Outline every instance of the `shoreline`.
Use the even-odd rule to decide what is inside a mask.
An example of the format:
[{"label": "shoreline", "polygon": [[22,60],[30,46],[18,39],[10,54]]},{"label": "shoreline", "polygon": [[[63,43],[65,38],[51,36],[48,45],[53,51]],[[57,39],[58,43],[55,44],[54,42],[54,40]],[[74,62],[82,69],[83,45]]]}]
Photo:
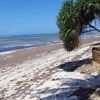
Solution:
[{"label": "shoreline", "polygon": [[[74,95],[74,92],[77,91],[81,85],[83,88],[85,84],[86,87],[90,86],[91,87],[100,85],[100,78],[98,74],[99,73],[93,72],[95,73],[82,73],[78,71],[75,71],[78,67],[81,68],[81,66],[86,64],[88,62],[88,58],[91,58],[91,50],[93,46],[92,44],[100,43],[100,38],[91,41],[90,39],[86,41],[87,40],[84,40],[81,46],[77,49],[71,52],[67,52],[63,47],[62,43],[58,44],[52,44],[45,46],[28,48],[24,49],[17,50],[14,52],[3,54],[0,55],[0,95],[3,100],[41,100],[41,99],[45,100],[58,98],[56,99],[59,100],[65,98],[70,99],[69,95],[72,94],[71,97],[75,96]],[[72,91],[72,86],[74,90],[75,88],[75,91]],[[89,41],[91,42],[86,42]]]},{"label": "shoreline", "polygon": [[32,46],[20,48],[10,50],[6,51],[4,51],[0,52],[0,54],[8,54],[18,51],[26,49],[31,49],[29,48],[33,49],[36,48],[49,46],[58,44],[62,44],[62,42],[53,42],[55,43],[50,43],[43,45],[36,46]]},{"label": "shoreline", "polygon": [[36,47],[46,46],[51,44],[55,44],[60,43],[62,42],[52,42],[50,43],[41,45],[31,46],[27,46],[17,47],[13,47],[11,48],[13,49],[9,48],[8,49],[3,51],[4,50],[0,51],[0,53],[12,51],[23,49]]},{"label": "shoreline", "polygon": [[[0,51],[0,54],[3,54],[6,53],[4,54],[9,53],[12,51],[12,52],[15,51],[22,50],[30,48],[38,48],[43,46],[44,47],[49,45],[58,44],[63,44],[63,42],[61,41],[57,42],[52,42],[47,44],[34,46],[29,46],[23,47],[25,46],[21,47],[17,47],[19,48],[15,47],[15,48],[3,51]],[[81,45],[93,42],[94,41],[100,41],[100,37],[96,37],[82,38],[80,36],[79,41],[80,39],[80,45]]]},{"label": "shoreline", "polygon": [[43,46],[33,47],[21,49],[9,51],[3,52],[0,53],[0,68],[4,67],[13,66],[20,64],[28,60],[39,58],[39,55],[40,57],[42,53],[46,53],[46,54],[56,50],[59,49],[63,48],[63,47],[62,43],[53,43]]},{"label": "shoreline", "polygon": [[[25,48],[14,50],[4,52],[0,52],[0,68],[4,67],[2,68],[9,66],[14,66],[22,63],[28,60],[34,59],[36,58],[40,58],[38,57],[42,55],[40,54],[46,53],[44,54],[48,54],[52,52],[53,51],[59,50],[60,49],[64,49],[63,43],[61,42],[57,42],[59,43],[50,43],[47,45],[38,46],[34,47]],[[100,38],[92,38],[90,39],[84,39],[82,40],[81,38],[80,42],[80,46],[85,45],[90,45],[92,43],[96,44],[95,43],[100,41]]]}]

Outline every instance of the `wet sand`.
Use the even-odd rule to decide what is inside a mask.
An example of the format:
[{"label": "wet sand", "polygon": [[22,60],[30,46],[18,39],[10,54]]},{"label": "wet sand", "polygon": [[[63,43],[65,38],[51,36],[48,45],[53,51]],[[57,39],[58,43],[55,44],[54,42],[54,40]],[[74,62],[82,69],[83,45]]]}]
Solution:
[{"label": "wet sand", "polygon": [[[77,49],[71,52],[67,52],[63,47],[62,43],[48,44],[50,45],[36,47],[26,48],[18,50],[0,53],[0,98],[4,98],[1,100],[48,100],[48,98],[51,100],[56,98],[56,100],[64,100],[64,98],[67,98],[67,100],[70,100],[69,95],[73,93],[72,98],[74,95],[72,89],[73,86],[76,91],[82,84],[83,87],[85,82],[85,86],[91,86],[91,87],[95,86],[99,86],[100,82],[100,78],[98,75],[98,73],[89,73],[91,74],[77,72],[79,71],[74,72],[75,69],[85,63],[84,58],[86,60],[91,57],[91,48],[96,45],[95,44],[100,43],[100,38],[94,38],[94,40],[92,39],[84,40],[82,41],[82,45]],[[62,91],[59,95],[58,91]],[[64,91],[65,93],[66,94],[62,95]],[[97,78],[94,77],[98,76]],[[88,80],[89,82],[86,81]]]},{"label": "wet sand", "polygon": [[[38,58],[42,55],[39,55],[43,53],[47,53],[47,54],[51,52],[52,51],[58,50],[59,49],[64,48],[63,43],[52,43],[50,44],[49,44],[45,46],[33,47],[21,49],[17,50],[9,51],[1,53],[0,54],[0,68],[3,68],[9,66],[14,66],[22,63],[28,60],[35,59],[36,58]],[[90,43],[94,41],[94,42],[97,41],[99,42],[100,40],[100,38],[90,38],[88,39],[81,39],[80,42],[80,46],[84,44],[86,44]]]},{"label": "wet sand", "polygon": [[9,66],[14,66],[22,63],[28,60],[35,59],[35,58],[39,58],[41,55],[39,54],[46,53],[50,53],[51,51],[55,51],[55,50],[63,48],[63,47],[62,43],[52,43],[54,44],[50,44],[45,46],[33,47],[21,49],[17,50],[9,51],[1,53],[0,54],[0,68],[3,68]]}]

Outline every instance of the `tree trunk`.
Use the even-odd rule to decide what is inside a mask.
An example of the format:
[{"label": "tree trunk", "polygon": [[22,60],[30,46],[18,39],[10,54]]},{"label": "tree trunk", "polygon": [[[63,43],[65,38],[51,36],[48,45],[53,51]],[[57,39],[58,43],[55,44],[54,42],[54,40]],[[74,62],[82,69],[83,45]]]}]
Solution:
[{"label": "tree trunk", "polygon": [[93,47],[92,52],[92,61],[96,63],[100,64],[100,47]]}]

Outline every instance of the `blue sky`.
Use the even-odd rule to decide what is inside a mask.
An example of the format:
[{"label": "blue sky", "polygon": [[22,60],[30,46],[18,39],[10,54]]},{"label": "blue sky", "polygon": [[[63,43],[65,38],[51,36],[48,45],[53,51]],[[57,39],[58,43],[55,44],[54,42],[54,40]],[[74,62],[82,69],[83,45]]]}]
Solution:
[{"label": "blue sky", "polygon": [[61,6],[64,0],[0,0],[0,34],[28,34],[45,33],[54,33],[58,32],[58,29],[56,25],[56,17]]}]

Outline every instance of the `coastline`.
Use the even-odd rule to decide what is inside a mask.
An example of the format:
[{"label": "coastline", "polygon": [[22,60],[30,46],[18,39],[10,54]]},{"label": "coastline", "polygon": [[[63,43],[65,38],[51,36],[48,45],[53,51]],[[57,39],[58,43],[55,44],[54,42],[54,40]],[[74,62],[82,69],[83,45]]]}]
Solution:
[{"label": "coastline", "polygon": [[[12,50],[4,52],[0,52],[0,68],[3,68],[11,66],[15,66],[23,63],[28,60],[39,58],[40,55],[41,57],[41,54],[47,54],[47,55],[51,53],[53,51],[59,50],[60,49],[64,49],[63,43],[61,42],[57,42],[59,43],[50,43],[46,45],[39,46],[33,47],[24,48],[20,49]],[[94,44],[100,41],[100,38],[98,37],[94,38],[93,36],[93,38],[83,39],[80,38],[80,46],[85,45],[90,45],[91,43]],[[66,53],[67,53],[67,52],[65,49]]]},{"label": "coastline", "polygon": [[0,68],[4,67],[7,66],[5,67],[10,66],[15,66],[24,62],[28,60],[34,59],[39,57],[37,56],[40,55],[43,53],[48,53],[54,51],[58,49],[63,48],[63,47],[62,43],[50,43],[50,44],[42,46],[33,47],[27,48],[22,49],[14,50],[3,52],[0,53]]},{"label": "coastline", "polygon": [[[51,90],[51,92],[49,90],[54,88],[58,89],[54,91],[55,95],[56,95],[56,93],[59,89],[60,88],[64,86],[63,83],[66,78],[68,78],[67,80],[69,83],[71,79],[78,80],[76,79],[84,80],[85,82],[86,77],[92,78],[96,76],[98,74],[86,74],[78,72],[66,72],[67,69],[63,69],[63,68],[58,66],[63,66],[63,64],[68,63],[68,70],[69,70],[77,64],[78,64],[77,60],[83,60],[89,58],[91,58],[91,51],[92,45],[90,44],[100,43],[100,38],[94,38],[94,40],[92,39],[93,40],[88,39],[87,42],[85,39],[83,42],[81,46],[77,49],[71,52],[67,52],[63,47],[62,43],[48,44],[50,45],[36,47],[26,48],[13,51],[7,53],[7,52],[0,54],[0,95],[3,96],[4,100],[39,100],[42,98],[48,98],[42,100],[48,100],[48,99],[51,93],[51,97],[51,99],[53,95]],[[69,90],[72,89],[70,86],[66,86],[70,88],[68,88]],[[92,81],[98,82],[96,81],[100,79],[96,79]],[[74,85],[77,83],[71,83]],[[97,86],[100,83],[96,83]],[[90,84],[86,84],[87,86]],[[68,92],[68,94],[72,91]],[[68,83],[65,84],[68,85]]]},{"label": "coastline", "polygon": [[30,35],[26,34],[28,35],[12,35],[4,36],[2,37],[1,35],[0,40],[0,52],[4,52],[9,51],[21,49],[33,47],[36,47],[44,45],[44,46],[49,44],[50,43],[54,43],[59,42],[59,39],[57,34],[50,34],[52,35],[48,34],[39,34],[35,35],[37,34]]}]

